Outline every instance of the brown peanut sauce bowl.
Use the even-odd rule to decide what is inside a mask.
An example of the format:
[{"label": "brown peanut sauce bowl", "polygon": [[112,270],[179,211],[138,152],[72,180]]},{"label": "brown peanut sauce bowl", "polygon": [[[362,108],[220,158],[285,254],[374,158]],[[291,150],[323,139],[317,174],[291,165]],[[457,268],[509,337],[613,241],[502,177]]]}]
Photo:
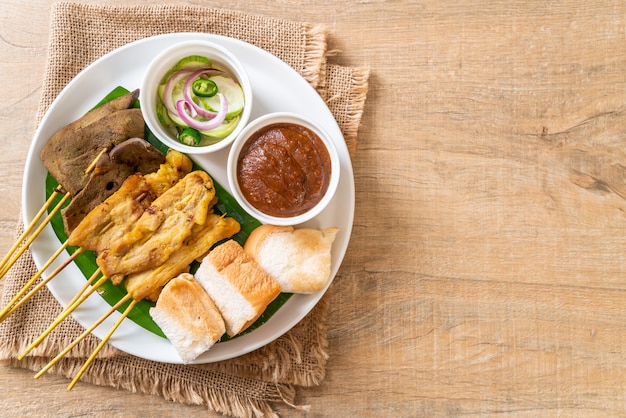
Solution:
[{"label": "brown peanut sauce bowl", "polygon": [[263,223],[279,225],[296,225],[306,222],[321,213],[332,199],[339,183],[340,171],[339,157],[332,140],[326,132],[313,121],[295,113],[282,112],[267,114],[258,118],[246,126],[235,140],[229,153],[227,169],[228,180],[233,196],[246,211]]}]

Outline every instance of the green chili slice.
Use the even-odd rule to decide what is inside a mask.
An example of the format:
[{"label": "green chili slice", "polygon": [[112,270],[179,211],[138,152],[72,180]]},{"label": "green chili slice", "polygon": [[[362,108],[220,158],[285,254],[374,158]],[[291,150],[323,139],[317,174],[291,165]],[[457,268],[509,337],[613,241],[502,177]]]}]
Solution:
[{"label": "green chili slice", "polygon": [[217,92],[218,88],[215,82],[209,79],[201,78],[197,78],[199,79],[194,80],[192,84],[192,90],[194,94],[200,97],[210,97],[214,96]]},{"label": "green chili slice", "polygon": [[202,139],[201,133],[197,130],[191,127],[187,127],[182,130],[178,135],[178,139],[181,143],[192,146],[199,146]]}]

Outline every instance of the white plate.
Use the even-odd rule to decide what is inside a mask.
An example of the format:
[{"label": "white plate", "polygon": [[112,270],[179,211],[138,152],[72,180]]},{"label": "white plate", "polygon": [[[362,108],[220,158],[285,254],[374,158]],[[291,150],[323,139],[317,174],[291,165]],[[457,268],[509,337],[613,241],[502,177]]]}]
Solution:
[{"label": "white plate", "polygon": [[[318,227],[337,226],[341,228],[333,245],[331,278],[336,275],[347,248],[352,228],[354,211],[354,182],[350,157],[341,132],[332,114],[318,94],[301,76],[285,63],[267,52],[245,42],[221,36],[195,33],[176,33],[143,39],[124,46],[100,58],[78,74],[62,91],[51,105],[37,130],[27,158],[23,186],[24,223],[28,224],[45,201],[45,184],[46,171],[39,159],[40,150],[54,132],[84,114],[115,87],[122,86],[130,90],[139,88],[143,73],[149,62],[163,49],[180,41],[194,39],[205,39],[222,44],[237,56],[247,68],[253,87],[255,98],[251,120],[266,113],[278,111],[296,112],[311,117],[325,128],[334,139],[341,161],[341,180],[334,199],[323,213],[303,226]],[[194,363],[207,363],[236,357],[268,344],[289,330],[310,312],[330,285],[331,280],[323,291],[310,295],[293,295],[266,323],[250,333],[216,345],[197,359]],[[169,363],[182,363],[170,342],[146,330],[127,318],[110,339],[110,344],[127,353],[150,360]],[[71,264],[47,285],[60,304],[65,307],[86,279],[76,265]],[[30,247],[37,267],[41,267],[61,244],[49,225]],[[83,327],[88,327],[111,307],[95,293],[74,312],[73,316]],[[195,159],[204,169],[228,190],[226,172],[227,150]],[[101,339],[120,315],[116,312],[93,332]],[[68,257],[65,252],[48,271],[61,264]]]}]

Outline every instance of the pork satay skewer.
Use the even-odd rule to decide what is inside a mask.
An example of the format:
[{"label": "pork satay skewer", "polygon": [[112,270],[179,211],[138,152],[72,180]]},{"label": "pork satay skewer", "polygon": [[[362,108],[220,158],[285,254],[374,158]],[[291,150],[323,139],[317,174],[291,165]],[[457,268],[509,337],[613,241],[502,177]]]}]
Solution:
[{"label": "pork satay skewer", "polygon": [[[133,226],[143,211],[137,209],[135,199],[142,196],[146,188],[150,187],[139,174],[130,177],[118,191],[103,203],[101,210],[97,208],[74,230],[66,242],[72,244],[81,243],[92,249],[99,250],[100,241],[86,241],[104,235],[102,228],[106,228],[109,239],[118,237]],[[213,243],[220,239],[225,238],[239,231],[239,224],[231,219],[218,221],[219,216],[212,214],[203,216],[204,225],[198,225],[191,233],[197,232],[199,227],[202,231],[216,228],[213,235],[217,238]],[[99,283],[73,303],[69,304],[62,313],[18,358],[22,358],[45,339],[48,334],[59,324],[100,285]],[[203,211],[209,210],[204,205],[200,205]],[[103,275],[102,284],[109,278]],[[113,224],[113,220],[124,221]],[[136,206],[131,206],[127,204],[132,202]],[[229,228],[222,227],[225,223]],[[91,222],[92,218],[98,222]],[[119,212],[115,209],[124,209]],[[98,274],[102,271],[98,268]],[[232,225],[234,221],[236,228]],[[167,191],[161,195],[166,195]],[[191,263],[192,259],[186,264]],[[209,250],[208,246],[205,251]],[[140,300],[144,298],[136,298]]]},{"label": "pork satay skewer", "polygon": [[[94,213],[89,215],[70,235],[67,239],[44,264],[40,270],[29,280],[0,313],[0,321],[4,320],[19,307],[16,303],[61,253],[71,246],[77,246],[78,250],[73,253],[67,261],[53,272],[44,280],[46,284],[75,259],[81,253],[86,249],[97,251],[103,250],[104,242],[96,237],[104,237],[113,240],[132,228],[134,222],[148,205],[143,200],[144,192],[150,188],[141,175],[130,176],[120,189],[120,193],[112,195],[106,202],[113,204],[99,208]],[[120,204],[119,208],[123,209],[114,220],[109,218],[106,210],[115,210],[116,204]],[[41,290],[42,284],[28,294],[28,298],[32,297],[36,291]]]},{"label": "pork satay skewer", "polygon": [[[157,276],[158,280],[153,281],[152,287],[154,291],[163,286],[172,276],[172,269],[185,269],[192,261],[208,251],[213,244],[238,232],[240,228],[239,224],[233,219],[227,218],[212,214],[207,214],[208,209],[206,201],[204,204],[192,205],[205,214],[201,216],[200,224],[190,230],[192,236],[186,242],[188,248],[184,252],[182,257],[176,251],[172,259],[173,263],[164,263],[175,265],[165,269],[161,266],[155,267],[152,273],[140,280],[145,288],[145,280]],[[38,339],[29,346],[26,351],[17,357],[21,359],[40,343],[57,326],[93,292],[99,285],[95,285],[92,289],[67,307]],[[128,315],[131,309],[128,309],[120,320],[108,334],[102,343],[79,374],[79,377],[108,340],[118,326],[122,319]],[[133,301],[133,306],[145,297],[137,296],[129,292]],[[208,181],[211,185],[209,189],[213,193],[211,179],[207,177],[204,181]],[[99,322],[103,321],[111,314],[107,313]],[[88,232],[93,225],[84,229]],[[109,279],[103,276],[102,282]],[[94,234],[82,234],[89,237]],[[130,190],[137,191],[135,186]],[[209,200],[213,200],[210,192]],[[190,179],[195,178],[191,175]]]},{"label": "pork satay skewer", "polygon": [[0,323],[27,301],[37,292],[57,275],[84,251],[80,248],[77,250],[48,276],[27,293],[28,289],[40,278],[43,273],[52,263],[58,256],[62,252],[68,247],[64,243],[36,274],[32,276],[26,284],[22,288],[0,312]]},{"label": "pork satay skewer", "polygon": [[107,318],[114,312],[119,309],[122,305],[131,299],[130,295],[127,295],[110,308],[108,312],[100,318],[92,325],[88,328],[53,359],[33,377],[37,379],[47,372],[48,370],[62,358],[73,348],[90,334]]},{"label": "pork satay skewer", "polygon": [[[101,241],[95,239],[104,237],[111,238],[119,237],[132,228],[143,212],[143,210],[138,210],[136,199],[141,197],[150,187],[140,175],[130,176],[122,186],[119,191],[114,194],[85,218],[83,222],[74,230],[66,242],[72,244],[82,244],[92,249],[100,250]],[[52,330],[60,323],[101,284],[98,284],[72,303],[68,304],[66,308],[55,320],[17,359],[22,358],[43,341]],[[98,283],[104,283],[109,278],[104,276]],[[95,274],[100,274],[102,269],[98,268]],[[123,222],[116,222],[122,220]]]},{"label": "pork satay skewer", "polygon": [[66,193],[58,204],[54,208],[44,220],[36,229],[33,233],[24,243],[17,253],[13,255],[8,262],[4,265],[0,271],[0,279],[2,278],[29,247],[43,229],[50,221],[56,214],[61,208],[66,201],[71,197],[69,193]]},{"label": "pork satay skewer", "polygon": [[[104,250],[102,239],[92,239],[97,236],[109,241],[114,241],[129,231],[151,201],[151,199],[146,200],[149,194],[154,195],[162,195],[175,183],[176,183],[191,170],[191,161],[181,153],[173,152],[168,154],[166,161],[157,172],[143,176],[137,174],[129,177],[115,194],[106,200],[106,204],[87,216],[87,220],[74,229],[64,244],[51,257],[37,273],[26,284],[14,298],[0,313],[0,322],[11,314],[53,278],[85,249],[100,251]],[[30,291],[22,301],[16,303],[51,264],[68,246],[79,246],[78,250],[60,267],[56,270],[34,289]]]},{"label": "pork satay skewer", "polygon": [[105,336],[100,342],[94,351],[80,369],[71,382],[68,386],[67,390],[71,390],[73,388],[101,350],[108,342],[113,333],[114,333],[121,324],[123,320],[127,317],[134,307],[139,301],[133,299],[130,304],[126,309],[123,314],[119,317],[113,326]]},{"label": "pork satay skewer", "polygon": [[[70,246],[74,246],[79,237],[76,236],[83,232],[80,223],[78,228],[74,230],[60,248],[56,250],[38,271],[22,288],[14,297],[10,302],[0,313],[0,322],[6,318],[37,291],[53,278],[81,253],[83,252],[85,248],[79,246],[78,248],[62,266],[58,268],[53,272],[41,283],[32,291],[28,293],[28,297],[15,306],[17,302],[27,291],[42,274],[46,271],[56,258]],[[127,195],[128,198],[140,198],[143,192],[149,190],[149,186],[138,174],[128,181],[128,185],[123,186],[121,193],[131,188],[136,193]],[[113,228],[122,229],[116,233],[118,236],[123,235],[124,231],[130,229],[134,217],[130,216],[126,220],[128,225],[115,225],[106,220],[107,223],[105,227],[109,229]],[[87,249],[96,250],[102,250],[96,246],[92,246],[88,245]],[[141,204],[139,203],[135,209],[141,208]],[[93,222],[86,222],[93,226]],[[55,214],[51,213],[50,219]],[[56,207],[61,207],[61,203]],[[32,238],[34,239],[35,233]]]},{"label": "pork satay skewer", "polygon": [[29,224],[4,257],[0,262],[0,271],[4,270],[5,265],[9,260],[15,251],[17,251],[20,245],[29,235],[36,226],[43,216],[47,209],[51,206],[53,202],[62,191],[60,188],[56,188],[42,207]]},{"label": "pork satay skewer", "polygon": [[[117,305],[122,304],[131,299],[132,302],[108,333],[104,337],[96,349],[88,359],[67,389],[71,390],[98,353],[107,342],[124,319],[130,312],[135,304],[153,294],[161,288],[172,278],[183,272],[190,263],[206,254],[214,244],[239,232],[240,226],[238,222],[231,218],[210,214],[205,225],[198,225],[180,250],[176,251],[165,263],[146,271],[131,275],[127,280],[127,295]],[[39,376],[57,362],[79,342],[72,343],[64,350],[47,366],[37,375]],[[117,309],[110,309],[89,329],[93,330]],[[72,304],[70,310],[75,309],[81,302]],[[46,337],[42,333],[37,344]],[[17,357],[21,360],[29,350]],[[56,327],[63,319],[50,325]],[[82,340],[87,335],[83,333],[78,339]]]}]

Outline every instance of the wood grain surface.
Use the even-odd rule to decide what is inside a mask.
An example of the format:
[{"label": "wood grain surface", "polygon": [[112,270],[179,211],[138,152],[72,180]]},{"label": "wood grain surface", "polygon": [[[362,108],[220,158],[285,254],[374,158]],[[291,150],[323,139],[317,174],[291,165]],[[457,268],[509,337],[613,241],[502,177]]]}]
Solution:
[{"label": "wood grain surface", "polygon": [[[330,61],[344,65],[371,66],[370,86],[354,161],[357,205],[351,244],[339,274],[331,288],[329,322],[330,357],[323,385],[300,392],[298,403],[311,406],[307,413],[280,406],[283,416],[359,416],[378,417],[419,416],[614,417],[626,415],[626,3],[622,1],[367,1],[215,0],[209,5],[324,24],[329,32],[329,49],[337,51]],[[50,0],[4,0],[0,5],[0,174],[1,178],[0,243],[1,255],[10,247],[20,206],[23,169],[33,131],[45,64]],[[0,365],[0,409],[3,416],[137,416],[213,416],[202,408],[179,405],[158,398],[81,384],[68,393],[65,380],[51,375],[34,382],[32,372]]]}]

